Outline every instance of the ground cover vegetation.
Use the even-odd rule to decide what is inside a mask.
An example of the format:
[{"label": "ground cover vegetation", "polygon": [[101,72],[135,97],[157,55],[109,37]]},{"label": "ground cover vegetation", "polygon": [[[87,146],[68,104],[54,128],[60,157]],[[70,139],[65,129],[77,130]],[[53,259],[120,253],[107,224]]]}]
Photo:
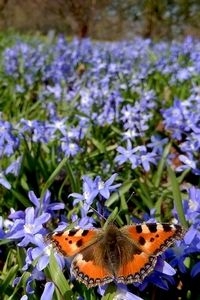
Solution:
[{"label": "ground cover vegetation", "polygon": [[[149,39],[136,38],[130,41],[104,42],[74,39],[69,41],[63,35],[52,39],[39,37],[31,38],[10,35],[1,37],[0,88],[0,162],[0,236],[1,242],[0,263],[1,267],[0,280],[0,299],[7,299],[139,299],[200,299],[200,289],[197,283],[200,277],[200,190],[199,186],[200,164],[200,42],[189,37],[181,42],[154,42]],[[157,268],[146,278],[142,284],[120,285],[88,289],[69,275],[69,261],[57,254],[45,240],[46,235],[56,229],[78,226],[83,228],[100,227],[109,220],[119,226],[147,221],[177,223],[188,229],[183,240],[165,252],[162,257],[167,262],[162,269]]]}]

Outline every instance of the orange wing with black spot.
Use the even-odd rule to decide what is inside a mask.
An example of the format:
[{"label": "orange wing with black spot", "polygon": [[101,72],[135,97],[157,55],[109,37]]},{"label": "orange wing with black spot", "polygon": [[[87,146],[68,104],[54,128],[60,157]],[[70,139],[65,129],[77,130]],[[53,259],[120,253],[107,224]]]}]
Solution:
[{"label": "orange wing with black spot", "polygon": [[130,258],[128,262],[122,264],[117,273],[117,281],[125,284],[135,282],[142,282],[147,275],[153,270],[157,261],[157,256],[162,253],[176,241],[182,238],[185,232],[185,230],[180,226],[171,224],[147,223],[144,224],[125,226],[120,229],[123,234],[133,246],[132,249],[132,254],[129,255]]},{"label": "orange wing with black spot", "polygon": [[65,256],[69,257],[73,256],[81,251],[85,248],[94,243],[99,239],[99,235],[101,231],[102,230],[95,229],[85,230],[78,228],[79,229],[75,229],[67,230],[63,232],[59,232],[52,234],[50,238],[57,250]]}]

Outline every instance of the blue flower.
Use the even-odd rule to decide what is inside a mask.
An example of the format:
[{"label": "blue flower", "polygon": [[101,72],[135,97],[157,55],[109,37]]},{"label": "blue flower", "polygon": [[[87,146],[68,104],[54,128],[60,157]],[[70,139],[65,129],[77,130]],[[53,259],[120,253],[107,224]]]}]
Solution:
[{"label": "blue flower", "polygon": [[71,157],[69,156],[74,156],[82,151],[81,150],[81,149],[77,142],[70,140],[66,137],[62,137],[64,138],[61,138],[61,148],[65,156]]},{"label": "blue flower", "polygon": [[117,147],[117,151],[121,154],[119,154],[115,157],[115,161],[119,163],[119,165],[120,165],[126,162],[130,162],[132,165],[132,169],[136,168],[139,164],[139,156],[135,154],[135,151],[133,147],[132,149],[132,145],[130,140],[127,140],[127,148],[125,148],[121,146]]},{"label": "blue flower", "polygon": [[156,153],[152,151],[153,152],[147,152],[147,148],[144,146],[138,146],[134,148],[134,150],[137,154],[138,152],[139,160],[139,161],[142,166],[147,173],[150,169],[150,163],[155,164],[156,164],[157,153],[156,155]]},{"label": "blue flower", "polygon": [[[43,272],[39,271],[35,268],[33,268],[33,269],[30,276],[28,278],[26,282],[26,292],[29,296],[30,295],[35,293],[35,290],[33,286],[35,280],[37,280],[41,281],[45,280],[45,276]],[[13,284],[14,286],[18,284],[22,278],[23,277],[16,277],[13,282]]]},{"label": "blue flower", "polygon": [[60,132],[64,137],[67,133],[67,129],[66,120],[68,119],[64,118],[60,119],[59,118],[55,118],[55,115],[53,120],[53,118],[52,118],[50,123],[47,123],[46,126],[46,130],[48,130],[50,136],[52,136],[52,140],[55,139],[55,134],[58,132]]},{"label": "blue flower", "polygon": [[132,169],[134,169],[140,165],[142,165],[142,166],[146,172],[150,170],[150,163],[156,164],[156,162],[157,154],[154,152],[148,152],[146,147],[144,146],[137,146],[133,148],[132,147],[130,140],[127,140],[127,149],[124,148],[120,146],[117,149],[117,151],[122,154],[120,154],[116,156],[115,161],[117,161],[120,165],[127,161],[130,161],[132,164]]},{"label": "blue flower", "polygon": [[14,130],[12,124],[7,121],[0,120],[0,157],[6,156],[9,157],[18,149],[20,141],[19,142],[19,138],[14,135]]},{"label": "blue flower", "polygon": [[35,234],[39,233],[43,234],[47,233],[43,225],[50,219],[50,214],[46,213],[43,213],[38,217],[35,216],[35,211],[33,207],[29,207],[25,210],[24,217],[21,219],[16,219],[13,225],[10,229],[10,231],[6,234],[7,239],[16,240],[21,239],[21,242],[17,244],[22,247],[26,246],[30,243],[34,243],[35,239]]},{"label": "blue flower", "polygon": [[[38,247],[31,249],[31,253],[30,253],[33,260],[37,259],[38,260],[36,266],[36,268],[39,270],[37,271],[42,271],[48,264],[50,259],[50,255],[52,250],[52,245],[50,244],[48,245],[44,240],[43,236],[40,234],[36,234],[34,238],[34,245]],[[64,257],[55,252],[55,256],[58,263],[62,270],[65,264]]]},{"label": "blue flower", "polygon": [[50,300],[53,299],[53,295],[55,287],[54,283],[52,282],[47,282],[45,285],[45,287],[40,299],[42,300],[46,300],[46,299]]},{"label": "blue flower", "polygon": [[1,185],[5,188],[9,190],[11,189],[11,185],[7,179],[6,178],[4,174],[4,172],[0,172],[0,185]]},{"label": "blue flower", "polygon": [[82,177],[83,181],[83,194],[75,193],[70,194],[71,197],[75,198],[73,202],[74,206],[75,205],[81,201],[82,203],[83,201],[83,208],[87,213],[98,193],[98,191],[96,185],[91,178],[85,175],[85,176]]},{"label": "blue flower", "polygon": [[115,179],[117,175],[118,174],[114,174],[105,182],[103,181],[100,176],[98,176],[93,180],[89,177],[85,175],[84,177],[83,175],[83,194],[75,193],[69,195],[75,198],[73,202],[74,205],[80,202],[81,200],[83,203],[83,208],[87,213],[90,208],[93,203],[93,202],[97,195],[101,195],[104,199],[108,199],[110,197],[110,193],[120,186],[120,184],[118,184],[112,185],[112,184]]},{"label": "blue flower", "polygon": [[168,282],[172,284],[174,283],[174,280],[172,276],[176,273],[176,272],[173,267],[166,262],[159,256],[157,259],[157,262],[154,270],[150,275],[145,278],[143,282],[138,284],[133,284],[136,286],[142,291],[143,290],[147,287],[149,283],[153,284],[158,287],[166,290],[170,288],[169,287]]},{"label": "blue flower", "polygon": [[119,286],[116,292],[116,294],[113,298],[113,300],[144,300],[140,297],[139,297],[125,289],[126,288],[119,288]]},{"label": "blue flower", "polygon": [[0,239],[1,241],[4,237],[5,239],[5,233],[3,229],[3,222],[4,224],[3,219],[0,215]]},{"label": "blue flower", "polygon": [[151,135],[151,142],[147,143],[147,147],[152,148],[152,151],[157,154],[162,155],[163,151],[163,147],[167,144],[168,140],[168,138],[161,138],[161,137],[157,135],[153,135],[152,137]]},{"label": "blue flower", "polygon": [[192,268],[191,272],[191,276],[194,277],[198,275],[199,275],[200,271],[200,262],[197,262]]},{"label": "blue flower", "polygon": [[[93,218],[94,217],[89,217],[87,214],[88,212],[84,210],[86,209],[81,208],[80,211],[80,217],[76,215],[72,215],[72,222],[76,224],[77,224],[78,227],[85,229],[90,229],[94,227],[93,224],[97,223],[96,222]],[[58,229],[55,230],[58,231]]]},{"label": "blue flower", "polygon": [[200,189],[193,186],[191,188],[190,187],[188,192],[189,196],[189,199],[185,200],[184,201],[184,205],[185,213],[187,218],[190,222],[195,223],[199,221],[198,219],[200,215]]},{"label": "blue flower", "polygon": [[64,203],[56,202],[51,202],[51,194],[49,190],[47,190],[44,195],[42,199],[36,197],[35,193],[33,191],[29,191],[28,195],[29,199],[35,206],[35,215],[38,216],[40,215],[40,212],[44,212],[51,213],[51,215],[53,211],[64,209]]},{"label": "blue flower", "polygon": [[94,181],[95,186],[96,185],[100,195],[107,199],[110,197],[110,192],[114,191],[122,184],[118,184],[112,185],[112,184],[114,181],[117,175],[118,174],[114,174],[105,182],[103,181],[100,176],[97,176]]},{"label": "blue flower", "polygon": [[191,157],[190,158],[184,155],[179,155],[179,159],[181,163],[182,161],[184,164],[177,167],[176,170],[177,172],[181,172],[187,169],[191,169],[192,170],[194,174],[199,175],[200,175],[200,169],[198,168],[197,167],[197,161],[191,156],[193,155],[187,155]]},{"label": "blue flower", "polygon": [[18,176],[21,166],[22,158],[22,156],[19,157],[8,166],[5,171],[5,174],[13,174],[14,176]]}]

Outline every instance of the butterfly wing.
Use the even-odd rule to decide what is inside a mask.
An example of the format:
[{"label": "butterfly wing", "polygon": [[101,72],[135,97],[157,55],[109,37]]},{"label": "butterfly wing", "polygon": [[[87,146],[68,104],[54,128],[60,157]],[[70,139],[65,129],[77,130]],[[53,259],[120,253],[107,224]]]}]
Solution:
[{"label": "butterfly wing", "polygon": [[78,280],[85,284],[88,288],[96,286],[105,284],[113,280],[113,276],[107,268],[104,259],[105,243],[103,237],[103,233],[101,229],[92,229],[88,230],[76,229],[68,230],[58,233],[54,233],[50,238],[54,245],[57,250],[63,255],[68,257],[75,256],[72,261],[71,266],[71,272],[75,277]]},{"label": "butterfly wing", "polygon": [[147,275],[154,269],[157,260],[157,256],[163,252],[167,248],[173,244],[175,240],[181,239],[183,236],[185,231],[182,227],[178,225],[166,224],[158,224],[154,223],[150,224],[145,224],[133,225],[122,227],[120,230],[123,236],[127,238],[126,242],[130,249],[129,254],[129,259],[124,263],[122,262],[119,269],[117,273],[117,281],[125,283],[125,284],[133,282],[142,282]]},{"label": "butterfly wing", "polygon": [[76,255],[72,262],[71,267],[71,272],[75,277],[78,280],[83,283],[89,288],[93,287],[99,285],[97,286],[103,285],[110,282],[114,280],[114,277],[105,263],[103,251],[102,244],[101,242],[97,242],[84,250],[80,253]]},{"label": "butterfly wing", "polygon": [[50,239],[57,250],[63,255],[67,257],[70,257],[75,255],[81,251],[85,248],[86,248],[90,245],[94,244],[99,238],[99,233],[100,235],[101,230],[95,229],[84,230],[79,228],[76,229],[66,230],[67,231],[54,233],[50,236]]},{"label": "butterfly wing", "polygon": [[137,245],[144,252],[149,255],[158,255],[162,253],[169,247],[177,240],[182,239],[183,235],[184,235],[185,231],[180,225],[167,224],[151,223],[145,223],[147,224],[142,224],[126,226],[120,230],[125,233],[133,243]]}]

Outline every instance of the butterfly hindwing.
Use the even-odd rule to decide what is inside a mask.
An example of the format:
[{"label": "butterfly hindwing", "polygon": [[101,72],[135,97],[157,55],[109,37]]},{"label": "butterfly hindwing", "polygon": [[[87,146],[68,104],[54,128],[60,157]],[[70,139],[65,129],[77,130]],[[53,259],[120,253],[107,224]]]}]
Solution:
[{"label": "butterfly hindwing", "polygon": [[105,263],[104,254],[104,250],[102,246],[102,242],[101,240],[83,250],[82,252],[75,256],[72,262],[71,267],[71,272],[75,277],[75,278],[83,283],[88,287],[92,287],[105,284],[114,280],[114,277]]}]

